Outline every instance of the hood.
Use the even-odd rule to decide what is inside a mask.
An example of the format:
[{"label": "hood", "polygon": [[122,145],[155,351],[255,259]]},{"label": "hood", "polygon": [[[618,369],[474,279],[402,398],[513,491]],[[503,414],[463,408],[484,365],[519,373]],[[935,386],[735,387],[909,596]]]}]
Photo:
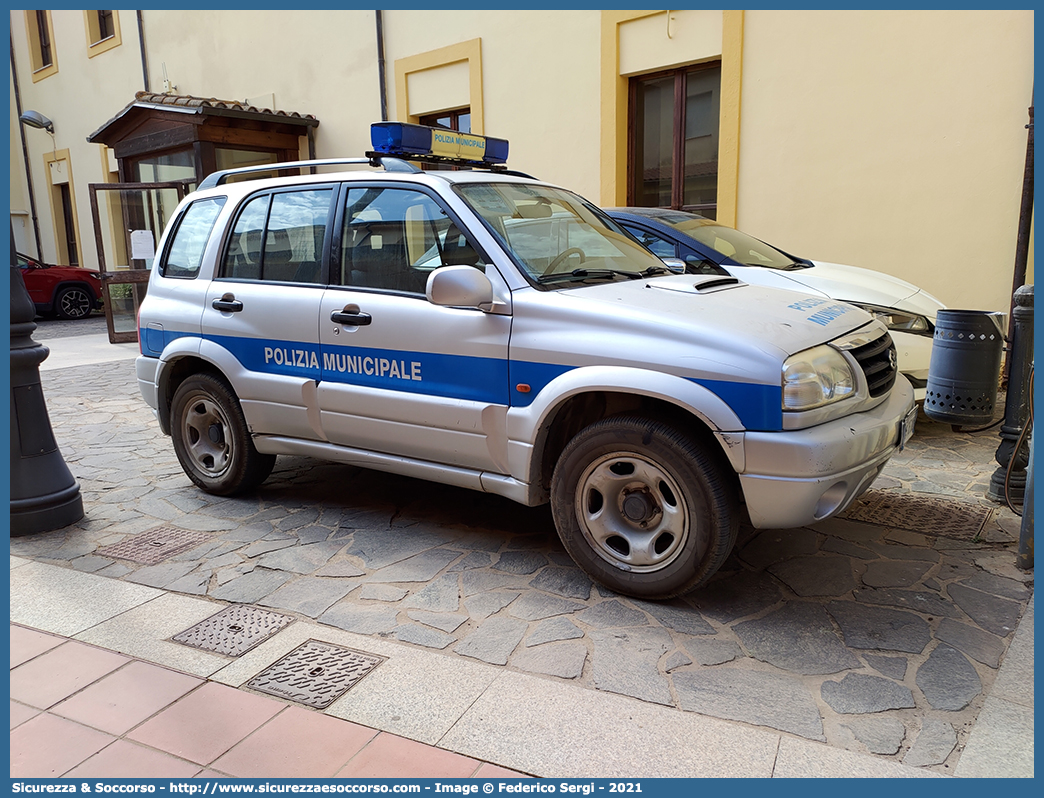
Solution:
[{"label": "hood", "polygon": [[869,314],[851,305],[799,290],[785,290],[748,284],[713,275],[671,275],[647,280],[623,281],[586,287],[564,292],[575,297],[614,305],[615,312],[631,316],[636,322],[643,318],[660,327],[667,326],[681,335],[686,328],[701,336],[715,337],[736,342],[745,340],[761,351],[774,350],[780,358],[830,340],[867,324],[872,318]]},{"label": "hood", "polygon": [[884,273],[847,265],[825,262],[813,261],[813,267],[788,271],[771,270],[759,267],[740,267],[729,265],[727,269],[742,279],[762,285],[781,286],[784,281],[827,297],[920,313],[934,319],[938,309],[944,307],[939,301],[916,286],[903,280]]}]

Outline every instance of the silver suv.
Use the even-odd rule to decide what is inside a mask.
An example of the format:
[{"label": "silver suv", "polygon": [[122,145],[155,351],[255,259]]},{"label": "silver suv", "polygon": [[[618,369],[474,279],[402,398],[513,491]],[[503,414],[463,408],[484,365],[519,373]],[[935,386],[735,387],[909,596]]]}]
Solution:
[{"label": "silver suv", "polygon": [[[676,274],[590,203],[567,190],[501,169],[423,171],[399,158],[433,159],[412,142],[428,129],[376,125],[369,169],[247,180],[249,169],[211,175],[181,204],[164,234],[139,318],[138,383],[188,476],[206,492],[224,495],[253,490],[268,477],[278,454],[306,455],[495,493],[530,506],[550,501],[558,533],[569,554],[593,579],[623,594],[655,599],[672,597],[706,582],[728,557],[744,512],[756,528],[792,528],[830,517],[860,495],[913,432],[913,388],[896,370],[895,349],[884,326],[859,308],[810,295],[749,285],[729,276]],[[478,137],[467,137],[468,154],[451,156],[453,164],[490,166]]]}]

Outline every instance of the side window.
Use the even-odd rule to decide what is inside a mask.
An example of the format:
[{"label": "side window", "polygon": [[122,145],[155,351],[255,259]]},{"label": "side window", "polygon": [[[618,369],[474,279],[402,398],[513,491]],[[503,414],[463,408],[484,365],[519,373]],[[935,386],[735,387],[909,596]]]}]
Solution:
[{"label": "side window", "polygon": [[192,203],[182,215],[167,253],[165,260],[161,267],[161,273],[166,277],[191,279],[197,277],[201,265],[203,254],[217,218],[225,202],[224,196]]},{"label": "side window", "polygon": [[626,224],[621,224],[625,229],[637,238],[640,243],[659,257],[676,257],[677,253],[676,246],[672,243],[652,233],[640,228]]},{"label": "side window", "polygon": [[270,200],[270,195],[262,195],[247,202],[236,221],[223,264],[222,276],[241,279],[261,279],[261,242]]},{"label": "side window", "polygon": [[325,188],[277,193],[255,197],[247,202],[235,223],[224,261],[222,276],[231,278],[316,284],[320,282],[323,246],[333,189]]},{"label": "side window", "polygon": [[341,238],[341,285],[374,288],[424,294],[429,272],[442,266],[464,264],[484,269],[486,265],[478,251],[439,204],[426,194],[406,189],[354,188],[348,192]]},{"label": "side window", "polygon": [[285,282],[318,283],[321,275],[322,252],[332,192],[331,188],[278,193],[273,195],[265,238],[262,265],[262,279]]}]

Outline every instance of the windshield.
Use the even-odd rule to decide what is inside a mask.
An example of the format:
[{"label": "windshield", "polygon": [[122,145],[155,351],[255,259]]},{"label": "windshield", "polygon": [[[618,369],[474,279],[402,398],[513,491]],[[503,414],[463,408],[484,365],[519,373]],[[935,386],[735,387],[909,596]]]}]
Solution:
[{"label": "windshield", "polygon": [[584,281],[642,277],[669,271],[660,260],[642,247],[613,222],[596,211],[590,204],[570,192],[544,186],[508,183],[493,184],[463,184],[455,187],[458,193],[485,222],[522,269],[536,282],[555,287]]},{"label": "windshield", "polygon": [[[740,264],[748,266],[758,266],[776,269],[792,269],[795,265],[795,260],[771,246],[740,231],[720,224],[712,220],[692,214],[678,212],[655,216],[657,220],[667,224],[694,239],[710,247]],[[797,266],[806,266],[803,262]]]}]

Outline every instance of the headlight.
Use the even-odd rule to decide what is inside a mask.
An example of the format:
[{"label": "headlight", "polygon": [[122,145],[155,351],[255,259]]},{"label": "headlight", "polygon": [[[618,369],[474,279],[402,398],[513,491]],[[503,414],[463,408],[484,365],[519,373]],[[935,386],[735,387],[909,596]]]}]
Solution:
[{"label": "headlight", "polygon": [[799,411],[811,409],[842,400],[855,393],[855,379],[849,364],[838,351],[827,345],[821,345],[793,355],[784,362],[782,371],[783,411]]},{"label": "headlight", "polygon": [[894,309],[854,302],[847,300],[849,304],[853,304],[868,312],[881,321],[891,330],[928,335],[932,333],[932,326],[927,317]]}]

